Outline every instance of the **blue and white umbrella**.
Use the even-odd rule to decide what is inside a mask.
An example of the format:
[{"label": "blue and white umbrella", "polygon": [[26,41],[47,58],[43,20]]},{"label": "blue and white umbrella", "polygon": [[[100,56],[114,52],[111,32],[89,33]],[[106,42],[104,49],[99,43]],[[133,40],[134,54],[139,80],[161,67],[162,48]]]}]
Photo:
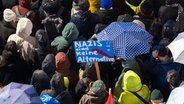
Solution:
[{"label": "blue and white umbrella", "polygon": [[115,53],[116,57],[118,58],[122,58],[126,60],[129,59],[133,59],[135,56],[143,54],[149,53],[151,46],[150,42],[151,44],[153,37],[152,35],[151,35],[145,30],[138,25],[132,22],[113,22],[102,31],[98,34],[97,33],[97,38],[99,41],[104,40],[112,40],[113,42],[113,46]]},{"label": "blue and white umbrella", "polygon": [[11,82],[11,83],[6,86],[2,89],[0,91],[0,104],[42,104],[42,102],[36,91],[32,85],[23,84]]}]

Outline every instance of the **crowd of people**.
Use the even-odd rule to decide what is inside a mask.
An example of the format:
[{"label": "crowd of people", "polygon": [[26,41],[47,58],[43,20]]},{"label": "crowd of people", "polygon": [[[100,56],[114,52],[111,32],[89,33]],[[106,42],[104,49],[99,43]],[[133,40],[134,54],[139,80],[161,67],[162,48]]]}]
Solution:
[{"label": "crowd of people", "polygon": [[[7,85],[11,82],[14,82],[28,84],[32,84],[36,90],[38,94],[42,97],[47,95],[55,99],[53,104],[103,104],[107,103],[108,95],[108,89],[111,88],[113,96],[113,104],[169,104],[184,104],[184,99],[182,98],[184,90],[184,68],[182,64],[174,62],[172,54],[167,45],[171,43],[179,33],[181,35],[184,30],[183,26],[184,22],[184,0],[1,0],[0,4],[0,84],[3,86]],[[101,79],[97,79],[96,71],[94,63],[77,63],[73,45],[73,41],[82,40],[97,40],[96,35],[113,22],[133,22],[148,32],[153,36],[152,47],[149,53],[137,56],[133,59],[127,60],[116,58],[114,62],[99,62],[99,66]]]}]

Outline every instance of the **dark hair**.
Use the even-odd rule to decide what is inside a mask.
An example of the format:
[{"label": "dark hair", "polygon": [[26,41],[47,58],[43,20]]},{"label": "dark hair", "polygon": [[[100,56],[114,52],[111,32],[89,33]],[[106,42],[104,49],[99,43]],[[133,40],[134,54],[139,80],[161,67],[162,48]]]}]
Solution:
[{"label": "dark hair", "polygon": [[16,41],[11,41],[7,42],[7,44],[5,46],[5,50],[9,51],[13,53],[16,53],[18,49],[17,50],[17,46],[15,42]]},{"label": "dark hair", "polygon": [[164,47],[162,47],[157,51],[159,51],[158,54],[158,56],[163,57],[167,55],[169,55],[167,56],[171,58],[172,57],[172,53],[171,52],[168,48]]}]

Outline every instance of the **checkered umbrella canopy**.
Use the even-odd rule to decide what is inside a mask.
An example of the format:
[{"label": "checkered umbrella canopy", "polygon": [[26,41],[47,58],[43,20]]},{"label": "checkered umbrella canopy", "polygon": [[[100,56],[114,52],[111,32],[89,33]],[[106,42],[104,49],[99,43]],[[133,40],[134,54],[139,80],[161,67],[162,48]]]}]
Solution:
[{"label": "checkered umbrella canopy", "polygon": [[132,22],[113,22],[102,31],[98,34],[97,35],[97,39],[100,40],[112,40],[113,42],[113,46],[115,53],[116,57],[118,58],[122,58],[126,60],[129,59],[133,59],[135,56],[148,53],[151,47],[150,41],[151,42],[153,37],[147,31],[143,29],[138,25]]}]

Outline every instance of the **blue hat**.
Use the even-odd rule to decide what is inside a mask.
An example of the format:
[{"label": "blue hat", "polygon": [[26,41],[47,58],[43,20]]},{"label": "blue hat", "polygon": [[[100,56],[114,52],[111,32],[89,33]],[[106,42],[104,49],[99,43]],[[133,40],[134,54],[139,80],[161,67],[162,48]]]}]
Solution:
[{"label": "blue hat", "polygon": [[112,0],[100,0],[100,7],[104,9],[110,9],[112,6]]}]

